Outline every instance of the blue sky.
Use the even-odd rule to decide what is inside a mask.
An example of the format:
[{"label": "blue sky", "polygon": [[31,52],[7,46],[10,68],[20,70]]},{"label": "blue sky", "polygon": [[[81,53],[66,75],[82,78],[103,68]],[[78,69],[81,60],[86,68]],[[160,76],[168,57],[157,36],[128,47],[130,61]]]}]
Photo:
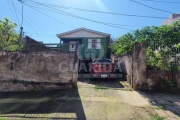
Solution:
[{"label": "blue sky", "polygon": [[[56,36],[56,34],[72,30],[78,28],[83,27],[111,34],[111,37],[116,38],[130,31],[131,30],[126,30],[109,26],[104,25],[68,16],[44,10],[38,9],[40,11],[52,17],[50,18],[43,14],[25,5],[24,6],[24,19],[23,26],[25,34],[39,41],[43,41],[45,43],[58,43],[59,39]],[[170,13],[154,10],[138,4],[128,0],[33,0],[35,1],[45,3],[71,7],[95,10],[99,11],[112,12],[124,14],[132,14],[150,16],[165,17],[169,17]],[[97,21],[116,24],[127,25],[133,26],[134,27],[120,26],[129,29],[136,29],[141,28],[145,26],[151,26],[153,25],[160,26],[165,19],[157,19],[145,18],[133,17],[113,15],[104,14],[88,12],[78,11],[70,9],[63,9],[59,9],[75,15],[90,19]],[[13,2],[15,7],[18,11],[16,11],[20,24],[22,19],[20,13],[21,9],[21,3],[16,0],[0,0],[0,15],[1,19],[4,17],[8,17],[12,21],[18,23],[12,3]],[[161,9],[173,12],[174,13],[180,13],[180,9],[179,4],[172,4],[153,2],[150,1],[136,0],[137,1],[150,6]],[[19,25],[16,30],[19,31],[20,27]],[[179,0],[173,0],[177,2]],[[29,2],[28,4],[33,5]],[[163,1],[169,1],[165,0]]]}]

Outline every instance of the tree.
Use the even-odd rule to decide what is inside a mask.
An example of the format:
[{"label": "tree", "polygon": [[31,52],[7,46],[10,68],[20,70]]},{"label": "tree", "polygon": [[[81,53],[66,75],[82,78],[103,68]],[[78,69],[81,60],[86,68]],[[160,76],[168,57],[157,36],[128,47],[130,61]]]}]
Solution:
[{"label": "tree", "polygon": [[16,33],[15,30],[17,26],[17,24],[12,22],[7,18],[6,17],[2,20],[0,20],[0,50],[8,50],[12,51],[17,50],[18,46],[18,42],[19,34]]},{"label": "tree", "polygon": [[176,66],[178,64],[176,64],[180,59],[179,55],[180,53],[180,21],[178,21],[170,25],[164,25],[159,27],[155,26],[147,26],[139,30],[140,29],[138,29],[133,32],[123,35],[113,44],[111,48],[114,54],[115,53],[117,55],[125,54],[131,51],[132,51],[132,47],[134,43],[135,42],[139,42],[146,41],[148,46],[146,54],[147,58],[147,65],[152,66],[159,69],[163,69],[170,70],[174,64],[175,66],[173,67],[178,67],[176,68],[180,70],[180,65],[178,66]]}]

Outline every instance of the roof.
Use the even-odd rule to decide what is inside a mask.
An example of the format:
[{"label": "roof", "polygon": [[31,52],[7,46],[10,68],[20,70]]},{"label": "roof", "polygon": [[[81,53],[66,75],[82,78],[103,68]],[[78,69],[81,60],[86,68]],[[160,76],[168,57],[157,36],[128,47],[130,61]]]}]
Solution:
[{"label": "roof", "polygon": [[168,25],[172,24],[172,23],[177,21],[180,20],[180,14],[178,13],[174,13],[170,15],[167,19],[163,21],[162,25]]},{"label": "roof", "polygon": [[28,36],[25,36],[26,42],[26,44],[40,44],[38,45],[43,44],[43,42],[37,41],[34,39]]},{"label": "roof", "polygon": [[80,35],[80,31],[85,31],[89,33],[93,33],[95,36],[95,34],[101,36],[106,36],[107,37],[111,35],[106,33],[105,33],[93,30],[85,28],[80,28],[78,29],[77,29],[70,31],[58,34],[56,36],[60,38],[69,37],[88,37],[90,36],[86,36]]}]

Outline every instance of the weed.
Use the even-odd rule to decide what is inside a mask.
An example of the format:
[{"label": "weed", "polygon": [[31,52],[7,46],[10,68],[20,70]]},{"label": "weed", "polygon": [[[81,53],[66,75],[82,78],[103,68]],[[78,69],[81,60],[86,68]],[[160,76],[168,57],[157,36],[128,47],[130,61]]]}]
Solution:
[{"label": "weed", "polygon": [[163,85],[168,88],[174,88],[172,87],[177,88],[177,82],[174,80],[169,80],[163,79],[162,82]]},{"label": "weed", "polygon": [[152,115],[154,114],[149,115],[151,116],[151,120],[165,120],[165,118],[160,116],[156,114]]},{"label": "weed", "polygon": [[157,108],[155,109],[159,109],[157,110],[161,109],[165,109],[165,106],[164,105],[160,105],[155,107]]},{"label": "weed", "polygon": [[108,87],[102,86],[95,86],[94,88],[95,90],[102,89],[108,89]]}]

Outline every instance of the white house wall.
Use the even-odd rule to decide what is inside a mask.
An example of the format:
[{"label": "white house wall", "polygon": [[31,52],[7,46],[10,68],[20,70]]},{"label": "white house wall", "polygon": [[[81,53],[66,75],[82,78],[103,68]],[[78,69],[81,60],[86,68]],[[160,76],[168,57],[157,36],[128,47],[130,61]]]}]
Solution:
[{"label": "white house wall", "polygon": [[91,32],[83,30],[79,30],[81,31],[77,31],[75,32],[62,35],[61,34],[61,38],[67,38],[80,37],[105,37],[107,36],[103,35]]}]

